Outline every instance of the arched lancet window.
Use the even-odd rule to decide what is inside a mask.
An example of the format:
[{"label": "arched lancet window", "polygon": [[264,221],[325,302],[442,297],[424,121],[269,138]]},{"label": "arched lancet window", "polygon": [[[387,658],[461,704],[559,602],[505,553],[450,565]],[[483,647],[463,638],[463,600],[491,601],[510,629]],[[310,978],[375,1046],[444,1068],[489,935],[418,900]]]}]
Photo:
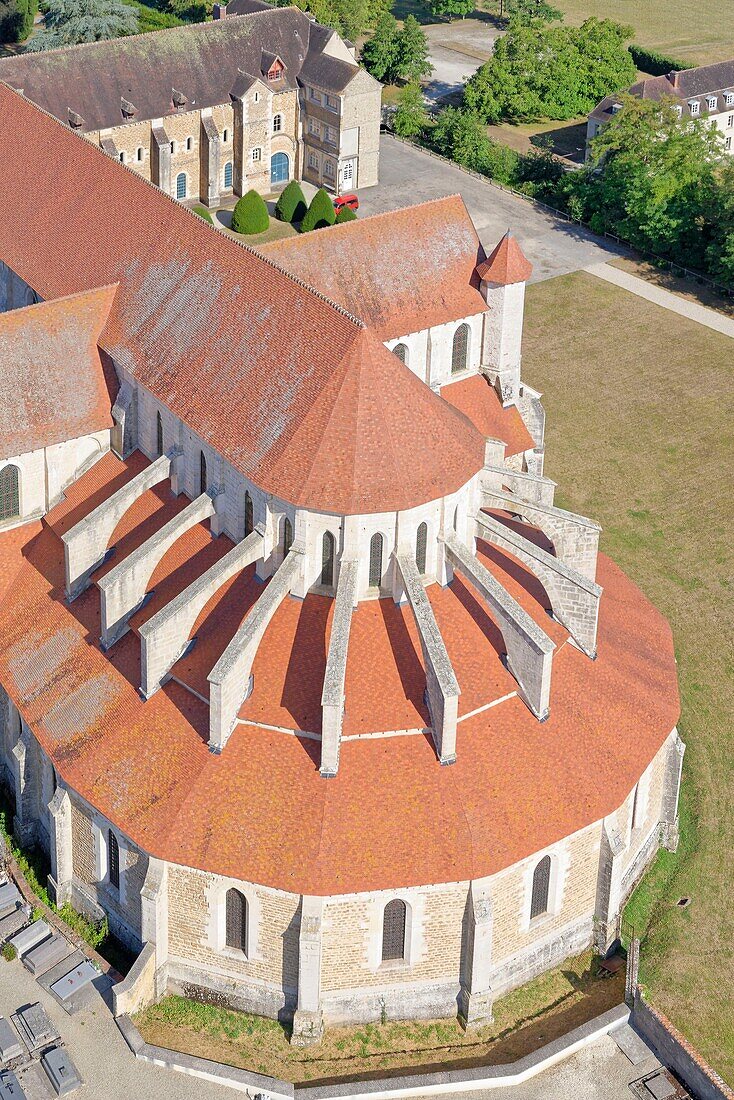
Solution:
[{"label": "arched lancet window", "polygon": [[202,450],[200,453],[200,494],[207,492],[207,465],[206,458]]},{"label": "arched lancet window", "polygon": [[144,151],[143,147],[138,147],[136,155],[138,163],[144,161]]},{"label": "arched lancet window", "polygon": [[531,919],[547,912],[548,908],[551,866],[551,856],[545,855],[536,866],[533,875],[530,916]]},{"label": "arched lancet window", "polygon": [[283,530],[283,556],[286,557],[290,550],[293,542],[293,532],[292,525],[287,516],[284,521]]},{"label": "arched lancet window", "polygon": [[408,353],[408,349],[406,344],[402,343],[398,343],[392,350],[394,355],[403,363],[407,365]]},{"label": "arched lancet window", "polygon": [[419,525],[416,535],[416,563],[418,571],[421,575],[425,575],[426,569],[427,541],[427,524],[424,522]]},{"label": "arched lancet window", "polygon": [[457,533],[458,527],[458,506],[457,506],[454,513],[453,522],[453,530]]},{"label": "arched lancet window", "polygon": [[7,465],[0,470],[0,521],[18,517],[20,513],[19,492],[20,473],[19,468],[13,465]]},{"label": "arched lancet window", "polygon": [[247,955],[248,931],[248,901],[237,889],[229,889],[226,895],[226,934],[225,941],[227,947],[238,949]]},{"label": "arched lancet window", "polygon": [[254,529],[254,522],[253,501],[249,492],[245,492],[245,501],[244,514],[245,528],[244,532],[245,536],[249,535]]},{"label": "arched lancet window", "polygon": [[157,455],[160,457],[163,453],[164,444],[162,418],[159,411],[156,414],[156,445]]},{"label": "arched lancet window", "polygon": [[273,118],[272,125],[272,129],[273,133],[278,133],[282,131],[282,114],[276,114]]},{"label": "arched lancet window", "polygon": [[375,588],[380,586],[382,579],[383,553],[383,537],[379,532],[372,536],[370,543],[369,572],[369,587]]},{"label": "arched lancet window", "polygon": [[322,567],[320,583],[325,586],[332,586],[334,582],[335,539],[332,533],[328,531],[324,533],[322,543]]},{"label": "arched lancet window", "polygon": [[406,903],[399,899],[394,899],[385,906],[383,920],[382,961],[403,960],[405,956],[406,908]]},{"label": "arched lancet window", "polygon": [[108,829],[108,858],[109,880],[112,886],[119,889],[120,881],[119,847],[117,839],[113,831]]},{"label": "arched lancet window", "polygon": [[187,151],[191,151],[193,144],[193,140],[191,137],[187,137],[186,142],[186,149]]},{"label": "arched lancet window", "polygon": [[233,165],[232,161],[227,161],[224,166],[223,177],[223,184],[225,188],[231,188],[233,185]]},{"label": "arched lancet window", "polygon": [[176,198],[179,200],[185,199],[187,194],[187,179],[186,174],[182,172],[177,175],[176,180]]},{"label": "arched lancet window", "polygon": [[464,323],[457,328],[453,338],[452,357],[451,373],[456,374],[466,369],[468,365],[469,339],[470,332],[468,324]]}]

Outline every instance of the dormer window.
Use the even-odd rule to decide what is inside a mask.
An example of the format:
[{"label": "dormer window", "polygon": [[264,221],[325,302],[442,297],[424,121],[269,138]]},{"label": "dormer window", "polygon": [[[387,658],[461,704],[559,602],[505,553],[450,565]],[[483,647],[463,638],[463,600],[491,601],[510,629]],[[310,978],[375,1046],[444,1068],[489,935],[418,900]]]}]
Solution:
[{"label": "dormer window", "polygon": [[726,106],[734,106],[734,91],[728,91],[724,93],[725,101]]},{"label": "dormer window", "polygon": [[276,57],[272,61],[268,69],[266,74],[268,82],[271,83],[279,81],[283,76],[285,67],[280,58]]},{"label": "dormer window", "polygon": [[622,104],[616,102],[611,105],[611,113],[614,115],[618,113],[622,108]]},{"label": "dormer window", "polygon": [[128,119],[133,117],[137,113],[137,109],[134,104],[122,97],[120,102],[121,106],[121,113],[124,118]]},{"label": "dormer window", "polygon": [[682,106],[680,105],[675,105],[674,108],[676,114],[678,118],[681,118],[682,114]]},{"label": "dormer window", "polygon": [[700,103],[697,101],[690,101],[689,104],[690,114],[694,117],[699,115],[700,109]]},{"label": "dormer window", "polygon": [[718,102],[718,96],[709,96],[707,100],[708,109],[713,111],[716,107]]},{"label": "dormer window", "polygon": [[171,98],[173,107],[177,110],[181,110],[185,108],[188,101],[186,96],[181,92],[175,89],[172,89],[172,94]]}]

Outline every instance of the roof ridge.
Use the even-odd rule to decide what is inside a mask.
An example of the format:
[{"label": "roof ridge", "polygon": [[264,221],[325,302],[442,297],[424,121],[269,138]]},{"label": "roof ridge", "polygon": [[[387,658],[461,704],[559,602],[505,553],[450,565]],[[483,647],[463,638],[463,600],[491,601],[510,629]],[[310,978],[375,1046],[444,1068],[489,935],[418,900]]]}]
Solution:
[{"label": "roof ridge", "polygon": [[[71,51],[104,46],[148,38],[152,35],[160,35],[203,28],[213,28],[225,24],[225,20],[209,20],[193,23],[182,22],[178,25],[163,27],[150,31],[139,31],[134,34],[119,37],[72,44],[66,44],[47,51],[30,51],[4,58],[0,58],[0,72],[3,61],[16,61],[27,58],[36,58],[40,56],[51,56]],[[226,16],[226,21],[252,19],[282,11],[296,11],[303,15],[307,14],[293,4],[286,7],[272,7],[268,10]]]},{"label": "roof ridge", "polygon": [[83,141],[120,170],[130,173],[135,179],[172,204],[177,210],[186,212],[205,232],[210,229],[223,235],[225,239],[266,263],[297,285],[325,303],[359,328],[367,328],[365,322],[314,287],[247,243],[225,234],[214,225],[210,225],[190,208],[184,205],[129,166],[110,157],[102,148],[63,124],[57,117],[20,93],[5,81],[0,80],[0,84],[19,100],[46,116],[66,134],[71,134],[75,139]]},{"label": "roof ridge", "polygon": [[0,312],[0,324],[6,318],[14,314],[18,314],[28,310],[34,310],[40,307],[50,307],[79,298],[86,297],[106,291],[115,290],[119,287],[119,280],[112,283],[109,283],[53,298],[40,300],[11,310]]}]

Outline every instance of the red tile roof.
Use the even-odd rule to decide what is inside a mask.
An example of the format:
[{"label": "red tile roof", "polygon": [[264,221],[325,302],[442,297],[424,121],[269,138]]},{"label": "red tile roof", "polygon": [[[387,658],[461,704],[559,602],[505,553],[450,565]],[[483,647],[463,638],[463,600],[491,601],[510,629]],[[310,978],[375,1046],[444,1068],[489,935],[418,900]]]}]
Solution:
[{"label": "red tile roof", "polygon": [[484,437],[499,439],[506,443],[506,455],[510,456],[533,448],[535,444],[516,406],[503,408],[495,390],[484,376],[478,375],[441,387],[441,396],[471,421]]},{"label": "red tile roof", "polygon": [[[358,513],[411,507],[449,491],[477,469],[478,441],[469,425],[426,395],[413,412],[415,422],[401,450],[388,456],[392,467],[402,469],[401,480],[390,486],[390,503],[373,495],[385,484],[382,448],[354,450],[337,463],[323,440],[326,393],[332,394],[336,379],[355,379],[368,365],[365,351],[383,379],[387,370],[361,321],[264,257],[218,232],[144,180],[4,86],[0,84],[0,147],[23,147],[23,157],[0,157],[0,188],[14,197],[14,218],[0,220],[0,257],[46,300],[116,281],[120,284],[100,345],[223,457],[260,487],[297,505],[341,513],[347,500]],[[390,388],[399,421],[416,391],[413,374],[391,356]],[[465,437],[453,457],[430,443],[434,430],[445,441],[450,426]],[[375,439],[368,422],[381,420],[382,412],[360,406],[359,439]],[[328,430],[344,439],[355,426],[332,421]],[[423,441],[420,463],[406,441]],[[355,404],[334,399],[334,414]],[[402,445],[397,436],[390,441],[394,451]],[[384,233],[390,239],[389,218],[384,219]]]},{"label": "red tile roof", "polygon": [[532,266],[525,256],[518,242],[508,231],[487,259],[480,263],[477,270],[480,279],[500,285],[506,285],[527,281],[532,273]]},{"label": "red tile roof", "polygon": [[116,394],[116,386],[105,373],[97,343],[109,315],[116,289],[111,286],[10,311],[0,314],[0,458],[8,458],[94,433],[112,426],[111,408]]},{"label": "red tile roof", "polygon": [[317,231],[276,241],[262,247],[263,252],[370,324],[382,341],[486,311],[487,305],[481,294],[476,269],[485,254],[461,195],[455,195],[332,227],[328,233]]},{"label": "red tile roof", "polygon": [[[319,741],[272,731],[254,722],[318,730],[320,688],[332,601],[315,595],[283,602],[266,632],[255,662],[255,691],[242,710],[249,724],[237,725],[221,757],[208,752],[208,708],[186,688],[172,681],[146,703],[139,697],[140,641],[130,632],[106,655],[99,650],[99,595],[94,586],[69,606],[63,598],[63,551],[58,536],[46,521],[23,546],[13,531],[0,536],[0,572],[14,577],[0,608],[0,678],[64,779],[141,847],[162,859],[284,889],[321,895],[469,879],[494,873],[612,812],[627,796],[679,717],[676,670],[670,629],[664,619],[612,562],[600,556],[598,578],[605,590],[599,621],[599,656],[594,663],[565,641],[566,632],[544,614],[547,601],[537,581],[513,558],[485,544],[481,548],[486,564],[556,641],[549,721],[539,724],[516,695],[472,715],[476,708],[515,689],[499,658],[502,647],[492,618],[462,581],[428,591],[462,690],[456,765],[440,767],[428,734],[344,740],[338,777],[325,783],[318,774]],[[426,721],[420,651],[409,611],[384,600],[362,603],[355,612],[347,673],[347,734],[420,727]],[[199,643],[173,671],[183,682],[192,682],[227,640],[257,590],[249,570],[205,609],[196,628]],[[188,566],[179,552],[160,566],[171,592],[188,582]],[[113,486],[125,471],[110,455],[103,474]],[[86,475],[93,499],[100,490],[101,462]],[[193,557],[201,552],[195,536],[188,550]]]}]

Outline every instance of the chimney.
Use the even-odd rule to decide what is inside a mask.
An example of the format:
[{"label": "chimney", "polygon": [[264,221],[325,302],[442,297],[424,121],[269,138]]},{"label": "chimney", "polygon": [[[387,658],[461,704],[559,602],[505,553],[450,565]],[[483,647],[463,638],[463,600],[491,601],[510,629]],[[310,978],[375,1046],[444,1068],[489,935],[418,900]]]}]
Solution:
[{"label": "chimney", "polygon": [[678,90],[679,84],[679,77],[680,75],[678,71],[672,70],[667,74],[667,78],[672,85],[674,89]]},{"label": "chimney", "polygon": [[227,13],[227,4],[215,3],[213,7],[213,20],[222,19],[226,17]]}]

